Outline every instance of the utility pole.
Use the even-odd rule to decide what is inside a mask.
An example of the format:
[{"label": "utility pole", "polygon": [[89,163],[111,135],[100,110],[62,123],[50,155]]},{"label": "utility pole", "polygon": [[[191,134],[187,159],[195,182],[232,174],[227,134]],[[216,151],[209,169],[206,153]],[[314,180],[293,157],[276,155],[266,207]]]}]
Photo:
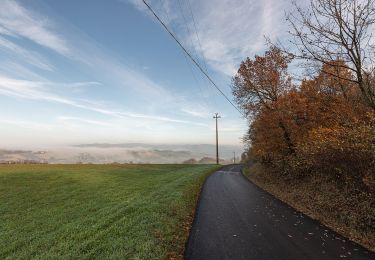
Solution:
[{"label": "utility pole", "polygon": [[219,164],[219,157],[218,142],[218,119],[221,118],[218,114],[219,113],[215,113],[214,117],[213,117],[216,121],[216,164]]}]

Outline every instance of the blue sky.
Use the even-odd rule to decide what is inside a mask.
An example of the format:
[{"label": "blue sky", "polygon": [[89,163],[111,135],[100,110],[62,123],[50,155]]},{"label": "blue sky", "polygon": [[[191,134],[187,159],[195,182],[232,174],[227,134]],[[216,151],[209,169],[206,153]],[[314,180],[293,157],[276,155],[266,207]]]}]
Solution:
[{"label": "blue sky", "polygon": [[[0,137],[3,148],[19,148],[75,144],[80,143],[111,143],[134,142],[157,143],[215,143],[213,112],[219,112],[222,116],[220,123],[220,141],[224,144],[240,144],[248,123],[208,82],[186,57],[178,46],[150,14],[140,0],[101,0],[83,1],[70,0],[58,1],[46,0],[22,1],[0,0]],[[264,35],[276,39],[285,37],[284,11],[290,7],[288,0],[238,0],[234,1],[216,0],[156,0],[149,3],[174,32],[179,39],[208,72],[226,94],[231,97],[230,81],[242,59],[264,51],[265,45]]]}]

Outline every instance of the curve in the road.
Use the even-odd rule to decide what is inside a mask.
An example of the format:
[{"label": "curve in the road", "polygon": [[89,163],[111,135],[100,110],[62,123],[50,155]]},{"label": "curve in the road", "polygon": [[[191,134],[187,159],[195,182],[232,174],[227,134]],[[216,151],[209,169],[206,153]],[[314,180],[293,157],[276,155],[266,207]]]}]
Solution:
[{"label": "curve in the road", "polygon": [[359,245],[350,241],[303,214],[295,210],[266,192],[262,190],[245,178],[241,172],[241,167],[236,165],[226,167],[209,176],[206,180],[201,193],[195,217],[185,251],[185,259],[375,259],[375,254],[368,251]]}]

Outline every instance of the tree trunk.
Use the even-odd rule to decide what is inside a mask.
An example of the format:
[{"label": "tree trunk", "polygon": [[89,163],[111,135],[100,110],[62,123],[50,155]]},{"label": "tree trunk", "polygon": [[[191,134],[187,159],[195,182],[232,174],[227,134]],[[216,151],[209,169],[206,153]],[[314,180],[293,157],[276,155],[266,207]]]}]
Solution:
[{"label": "tree trunk", "polygon": [[279,121],[279,127],[283,130],[283,134],[284,140],[288,148],[288,153],[291,154],[295,154],[295,150],[294,145],[292,142],[290,137],[290,133],[288,132],[286,127],[282,121]]}]

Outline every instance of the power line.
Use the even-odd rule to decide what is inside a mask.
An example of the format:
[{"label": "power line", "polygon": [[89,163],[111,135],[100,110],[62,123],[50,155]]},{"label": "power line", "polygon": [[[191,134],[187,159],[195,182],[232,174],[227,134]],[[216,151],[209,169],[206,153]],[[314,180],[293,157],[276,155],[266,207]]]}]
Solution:
[{"label": "power line", "polygon": [[[181,14],[181,15],[183,18],[185,25],[186,28],[189,36],[193,35],[192,34],[190,30],[189,25],[186,18],[184,14],[183,8],[181,2],[181,0],[176,1],[178,2],[179,7]],[[191,45],[192,45],[194,54],[195,54],[195,58],[198,58],[197,51],[196,53],[195,47],[193,41],[191,37],[189,37]]]},{"label": "power line", "polygon": [[[209,106],[208,102],[207,102],[202,89],[201,86],[200,82],[198,82],[198,80],[193,71],[192,66],[194,65],[191,65],[185,53],[183,51],[183,54],[186,64],[190,71],[192,76],[193,77],[195,82],[199,89],[202,99],[208,107],[210,107]],[[167,8],[165,11],[166,16],[168,20],[168,21],[172,21],[171,20],[169,16]],[[160,0],[161,5],[164,6],[164,1]],[[172,27],[171,26],[171,30],[174,34],[175,33]]]},{"label": "power line", "polygon": [[199,88],[202,100],[204,100],[204,101],[208,108],[210,106],[206,99],[205,94],[204,96],[204,92],[201,86],[201,84],[198,80],[194,73],[193,69],[192,68],[193,65],[191,65],[185,53],[183,53],[184,57],[184,58],[189,69],[198,87]]},{"label": "power line", "polygon": [[190,2],[190,0],[187,0],[188,4],[188,5],[193,22],[196,36],[198,41],[198,45],[199,45],[202,58],[205,68],[206,72],[208,71],[207,66],[207,65],[203,52],[203,50],[200,39],[198,35],[198,31],[194,16]]},{"label": "power line", "polygon": [[[203,91],[198,80],[195,75],[192,68],[193,65],[191,65],[185,53],[183,51],[184,58],[195,81],[199,88],[202,98],[208,107],[210,107],[203,96]],[[180,0],[178,0],[179,10],[180,8],[181,15],[183,18],[187,32],[189,36],[193,34],[191,32],[189,26],[189,25],[186,18],[184,14],[184,11]],[[196,59],[197,58],[199,57],[196,51],[195,50],[195,46],[191,37],[189,37],[192,48],[193,46],[193,51],[195,55]],[[171,31],[175,34],[176,34],[173,30],[171,27]]]},{"label": "power line", "polygon": [[152,13],[155,17],[162,25],[165,29],[178,44],[193,62],[199,69],[207,78],[211,83],[222,95],[242,116],[246,117],[241,110],[237,108],[231,101],[222,91],[211,78],[202,68],[200,65],[185,48],[176,37],[169,29],[165,24],[158,16],[151,7],[147,3],[145,0],[143,0],[143,2]]},{"label": "power line", "polygon": [[[199,47],[199,52],[197,53],[200,53],[203,63],[205,71],[208,73],[208,68],[206,60],[204,54],[200,39],[198,33],[198,27],[196,22],[195,19],[191,5],[190,0],[187,0],[187,4],[190,11],[190,15],[192,19],[194,27],[193,29],[194,29],[197,40]],[[213,99],[215,106],[216,108],[217,106],[216,99],[215,95],[213,95]],[[209,88],[209,92],[211,92],[212,88]],[[206,85],[205,83],[204,86]]]}]

